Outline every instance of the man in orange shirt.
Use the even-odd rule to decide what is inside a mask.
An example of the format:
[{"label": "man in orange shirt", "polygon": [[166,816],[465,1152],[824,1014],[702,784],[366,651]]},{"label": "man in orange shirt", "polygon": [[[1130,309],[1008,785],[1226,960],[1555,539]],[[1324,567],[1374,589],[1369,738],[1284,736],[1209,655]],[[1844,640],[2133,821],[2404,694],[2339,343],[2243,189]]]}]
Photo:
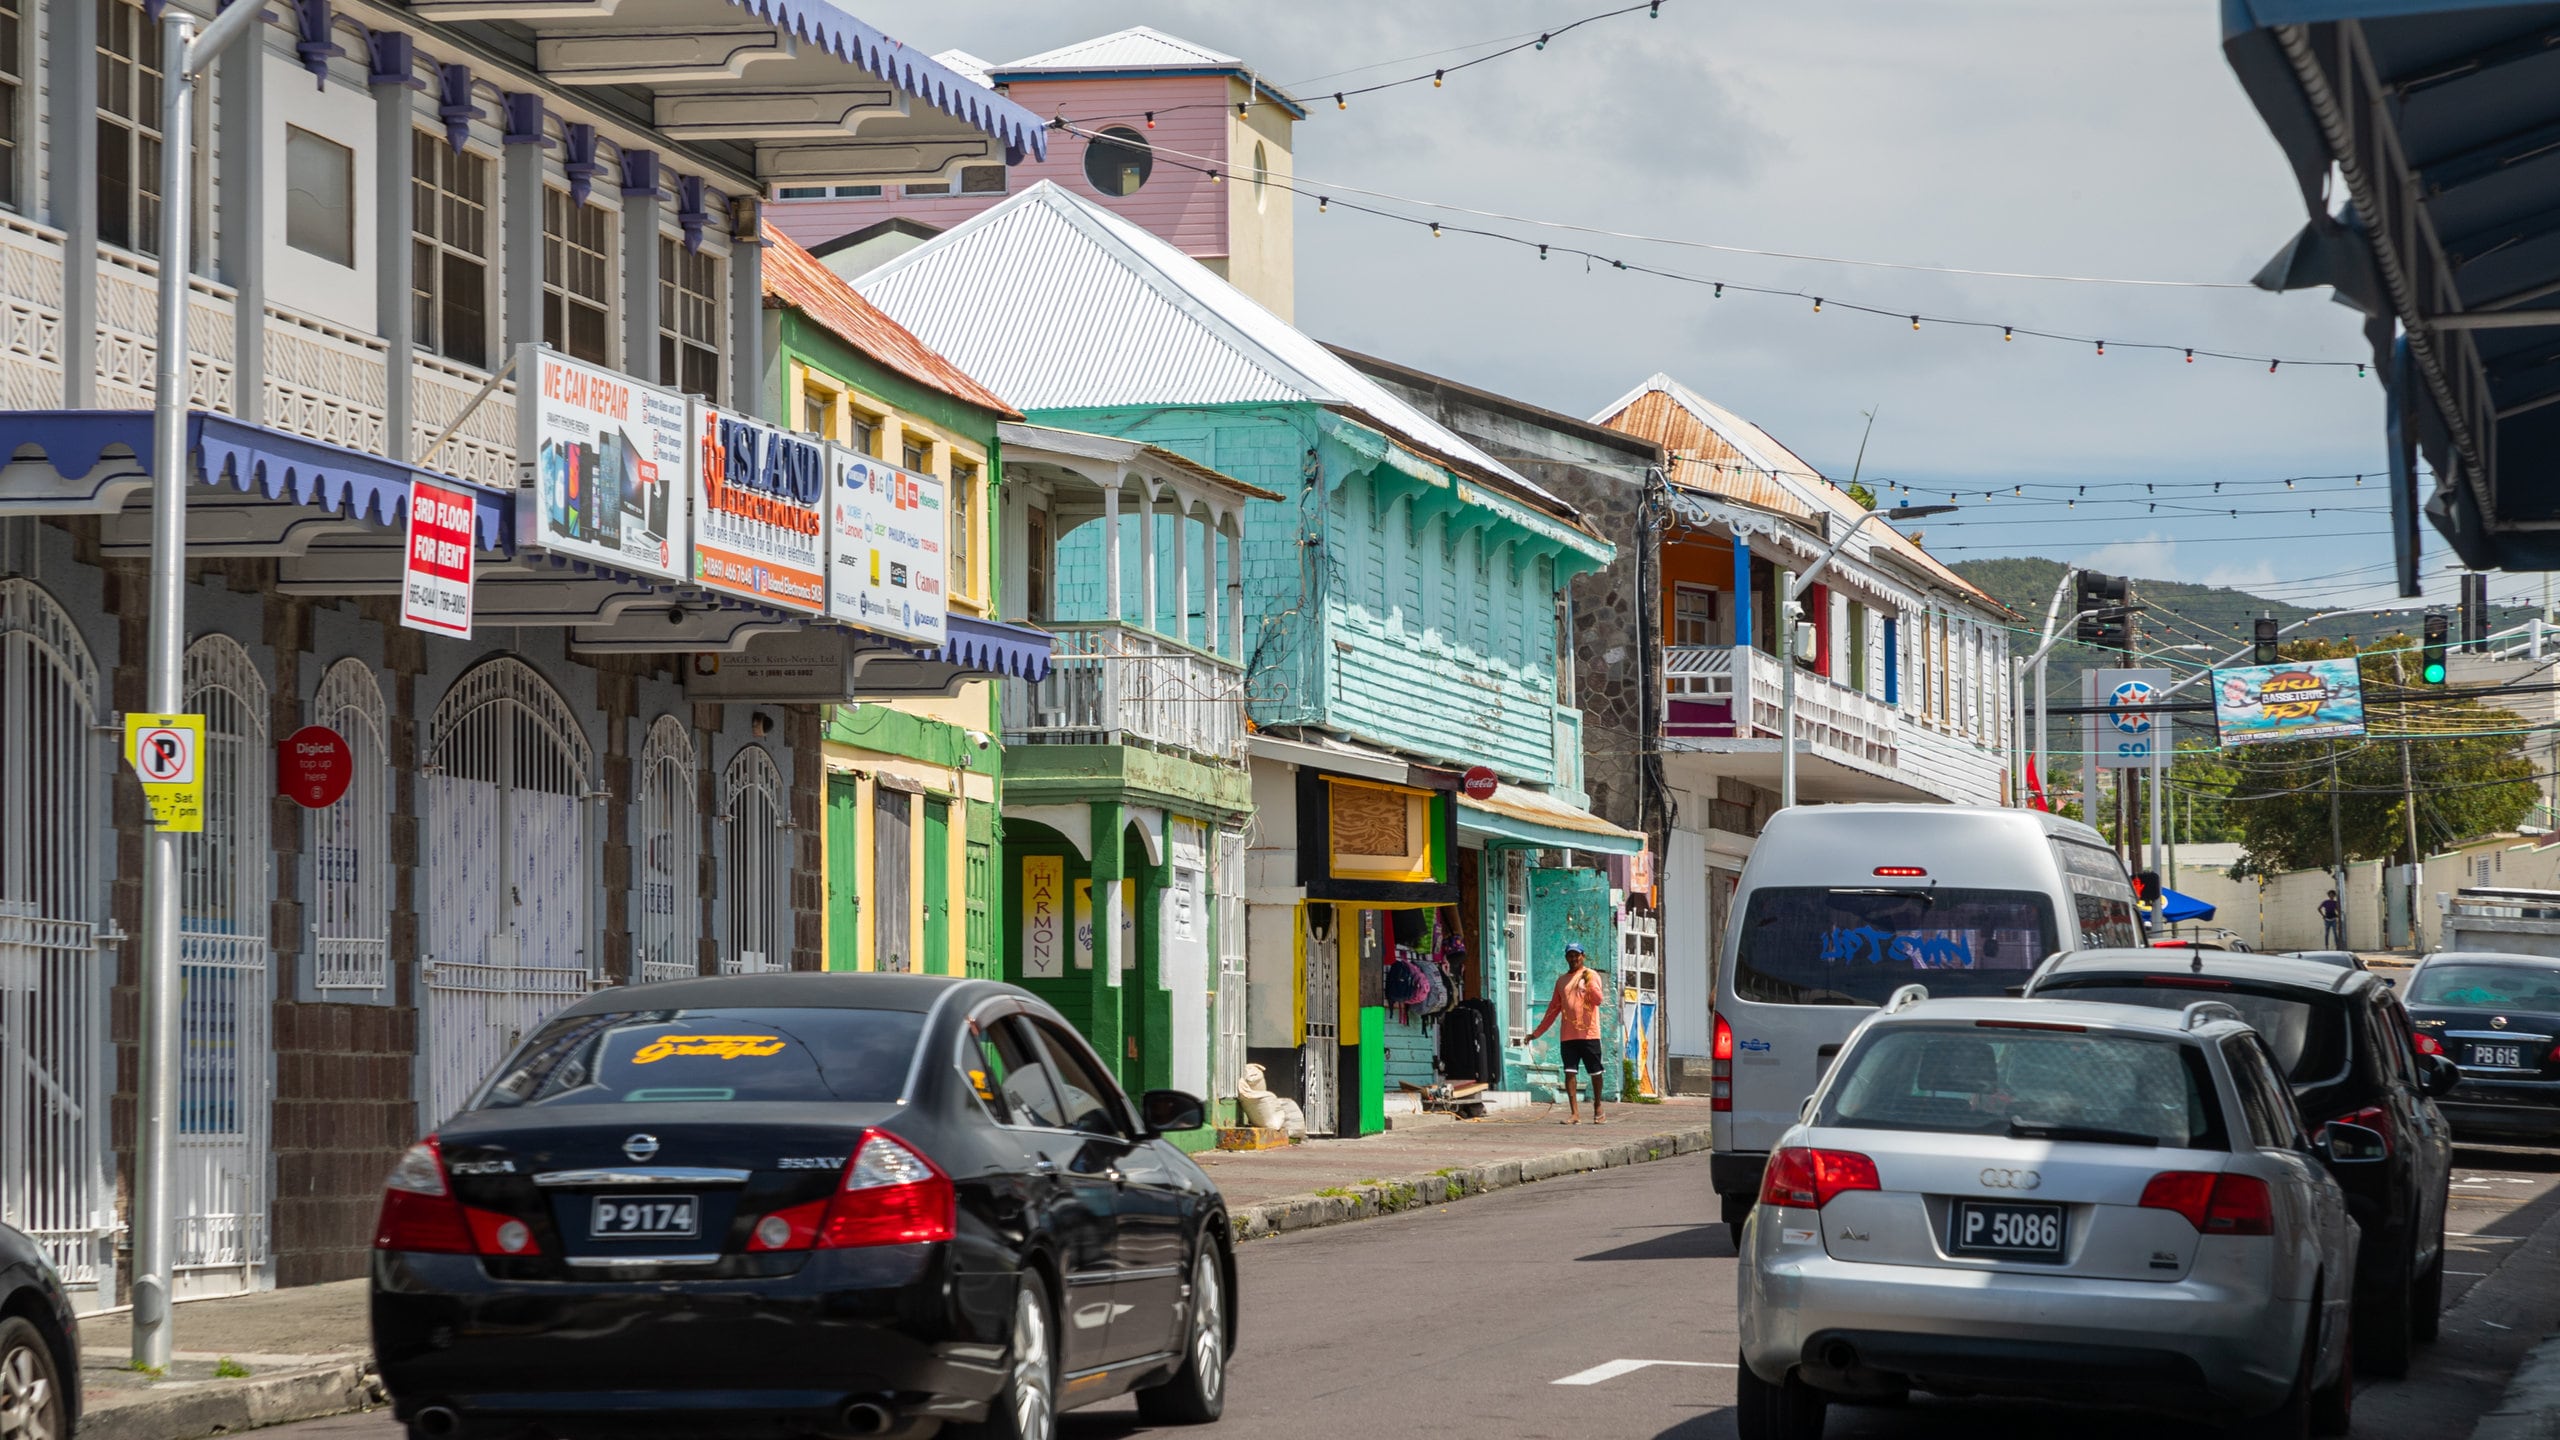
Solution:
[{"label": "man in orange shirt", "polygon": [[1580,943],[1568,943],[1564,952],[1568,968],[1556,984],[1539,1025],[1526,1039],[1533,1042],[1561,1019],[1562,1078],[1569,1111],[1568,1124],[1580,1124],[1575,1069],[1578,1064],[1589,1075],[1593,1097],[1593,1124],[1602,1123],[1602,1055],[1600,1013],[1605,994],[1600,976],[1590,966]]}]

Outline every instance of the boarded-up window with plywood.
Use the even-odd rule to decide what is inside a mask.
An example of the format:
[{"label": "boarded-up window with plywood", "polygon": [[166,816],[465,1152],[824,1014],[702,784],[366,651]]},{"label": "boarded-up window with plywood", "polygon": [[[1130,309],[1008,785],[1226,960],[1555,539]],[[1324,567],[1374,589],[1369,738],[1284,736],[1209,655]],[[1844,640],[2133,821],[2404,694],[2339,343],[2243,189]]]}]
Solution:
[{"label": "boarded-up window with plywood", "polygon": [[1430,833],[1431,803],[1428,792],[1336,779],[1328,785],[1329,835],[1332,874],[1337,877],[1415,883],[1433,878]]}]

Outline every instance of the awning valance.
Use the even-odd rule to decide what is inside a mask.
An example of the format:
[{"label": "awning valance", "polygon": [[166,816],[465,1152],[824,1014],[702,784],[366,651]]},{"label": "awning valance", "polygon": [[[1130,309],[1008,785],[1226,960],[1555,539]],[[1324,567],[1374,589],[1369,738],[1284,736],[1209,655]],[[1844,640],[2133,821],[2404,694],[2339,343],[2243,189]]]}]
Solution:
[{"label": "awning valance", "polygon": [[1604,854],[1639,854],[1646,846],[1646,837],[1640,832],[1626,830],[1546,793],[1501,783],[1486,800],[1460,793],[1458,819],[1461,831],[1497,839]]},{"label": "awning valance", "polygon": [[1034,627],[1006,624],[953,613],[948,618],[948,637],[938,653],[939,659],[972,670],[1033,682],[1047,678],[1055,640],[1048,632]]}]

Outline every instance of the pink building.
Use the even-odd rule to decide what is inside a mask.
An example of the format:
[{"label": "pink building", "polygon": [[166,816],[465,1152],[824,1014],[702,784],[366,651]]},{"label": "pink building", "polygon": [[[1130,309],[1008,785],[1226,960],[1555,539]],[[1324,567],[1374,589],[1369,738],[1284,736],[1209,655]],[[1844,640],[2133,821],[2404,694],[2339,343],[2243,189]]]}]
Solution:
[{"label": "pink building", "polygon": [[1287,320],[1293,311],[1290,174],[1292,126],[1305,113],[1300,104],[1238,59],[1141,26],[996,66],[954,50],[935,57],[944,66],[1070,128],[1052,131],[1048,155],[1014,165],[958,162],[936,182],[898,186],[788,186],[774,191],[769,221],[849,279],[1045,178],[1088,198],[1170,242]]}]

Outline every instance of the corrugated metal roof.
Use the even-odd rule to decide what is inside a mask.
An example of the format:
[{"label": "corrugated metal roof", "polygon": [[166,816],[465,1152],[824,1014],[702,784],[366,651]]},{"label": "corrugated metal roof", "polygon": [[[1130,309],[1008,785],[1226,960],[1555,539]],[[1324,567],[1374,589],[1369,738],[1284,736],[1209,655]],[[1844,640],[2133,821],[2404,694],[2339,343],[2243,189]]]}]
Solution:
[{"label": "corrugated metal roof", "polygon": [[1027,410],[1110,405],[1306,402],[1335,406],[1445,464],[1501,478],[1555,504],[1553,496],[1408,404],[1172,245],[1045,180],[859,278],[856,289],[971,374]]},{"label": "corrugated metal roof", "polygon": [[[1853,523],[1866,512],[1855,499],[1820,476],[1820,472],[1759,427],[1711,401],[1666,374],[1657,373],[1593,417],[1595,422],[1655,441],[1677,457],[1692,457],[1689,464],[1673,464],[1673,476],[1681,483],[1807,519],[1827,513]],[[2000,603],[1888,526],[1865,532],[1871,549],[1879,548],[1944,584],[1997,610]],[[1771,504],[1780,493],[1793,498],[1793,504]]]},{"label": "corrugated metal roof", "polygon": [[760,270],[766,295],[798,310],[877,362],[932,390],[1008,418],[1019,418],[1017,410],[869,302],[819,260],[768,223],[764,227],[765,252]]},{"label": "corrugated metal roof", "polygon": [[992,88],[989,72],[992,68],[992,63],[956,47],[931,56],[934,61],[958,76],[975,84]]},{"label": "corrugated metal roof", "polygon": [[1243,67],[1240,59],[1142,25],[1074,43],[994,67],[995,71],[1016,72],[1039,70],[1088,71],[1106,69],[1188,69],[1221,70]]}]

